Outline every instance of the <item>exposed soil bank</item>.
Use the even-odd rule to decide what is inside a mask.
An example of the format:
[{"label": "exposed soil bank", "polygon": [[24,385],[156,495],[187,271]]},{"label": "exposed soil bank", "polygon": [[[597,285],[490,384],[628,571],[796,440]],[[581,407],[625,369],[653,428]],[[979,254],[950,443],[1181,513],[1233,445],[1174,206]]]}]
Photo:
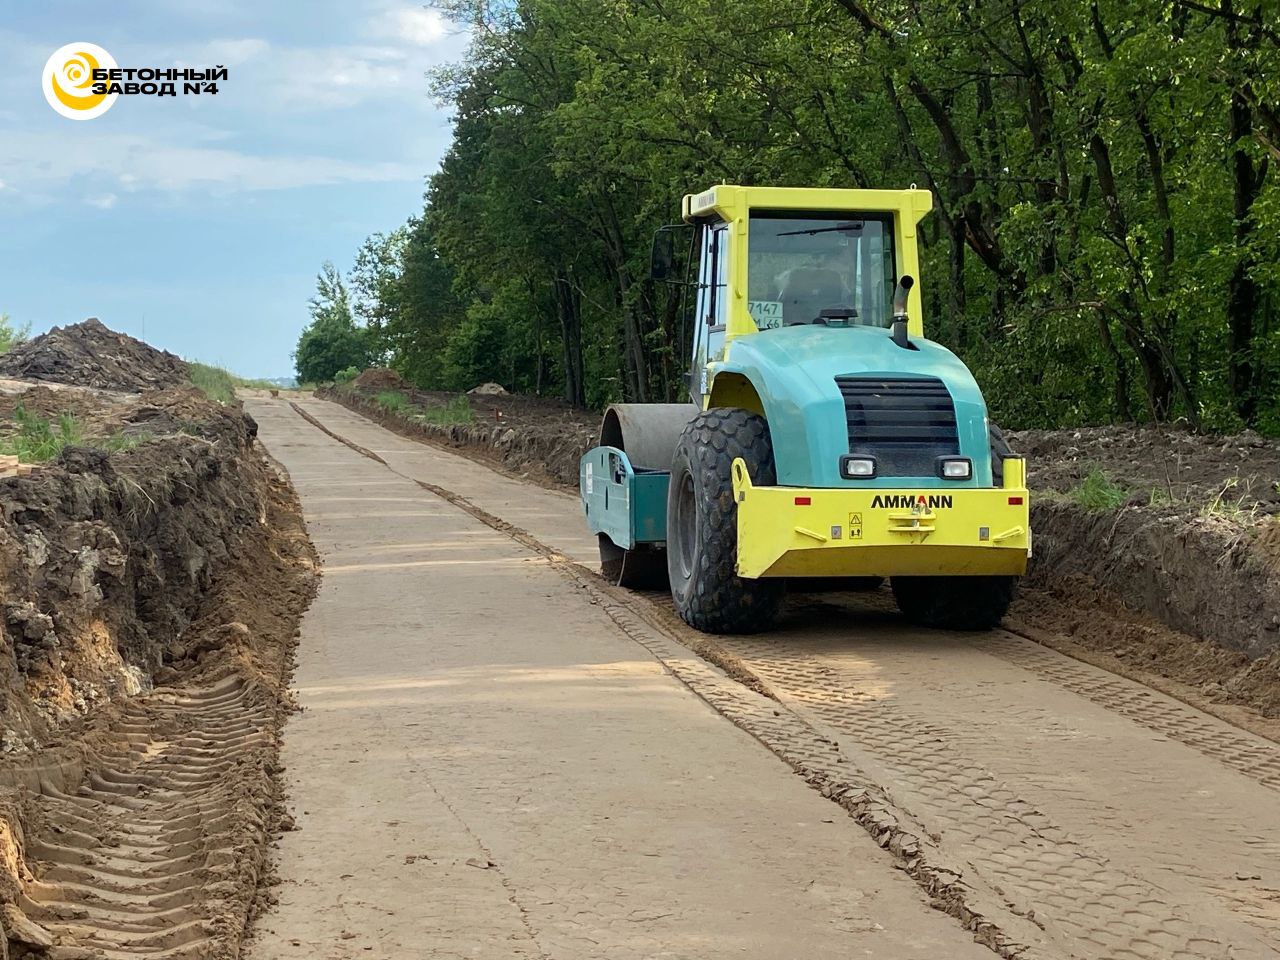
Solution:
[{"label": "exposed soil bank", "polygon": [[[406,386],[392,371],[369,370],[348,388],[326,388],[316,395],[342,403],[401,435],[436,442],[538,481],[547,481],[577,489],[579,457],[598,442],[599,417],[555,400],[515,395],[472,395],[467,397],[473,417],[469,422],[434,422],[423,418],[422,413],[442,409],[458,395],[431,391],[420,391]],[[401,392],[408,400],[412,409],[390,412],[377,403],[378,394],[385,391]]]},{"label": "exposed soil bank", "polygon": [[[281,826],[277,733],[290,706],[286,689],[299,617],[315,591],[316,563],[292,489],[256,441],[257,424],[237,406],[220,406],[187,385],[133,395],[85,390],[78,382],[71,389],[7,384],[1,412],[74,413],[87,438],[29,476],[0,480],[0,589],[3,593],[0,676],[0,917],[10,956],[90,957],[144,955],[171,948],[184,957],[235,957],[261,893],[271,834]],[[27,358],[99,388],[101,364],[85,361],[57,367],[67,350]],[[143,380],[166,367],[165,355],[133,340],[131,369]],[[104,327],[95,337],[117,342]]]},{"label": "exposed soil bank", "polygon": [[[1201,436],[1178,430],[1119,427],[1010,433],[1015,450],[1029,458],[1035,538],[1033,566],[1009,622],[1066,637],[1082,647],[1114,657],[1136,668],[1192,686],[1210,701],[1247,705],[1271,717],[1280,716],[1280,585],[1275,557],[1280,556],[1280,491],[1280,445],[1249,433],[1229,438]],[[549,400],[515,396],[470,396],[471,423],[435,423],[425,417],[456,399],[455,395],[411,390],[392,371],[367,371],[354,384],[320,393],[403,435],[441,444],[532,479],[576,488],[578,457],[597,442],[598,416]],[[1112,485],[1119,507],[1089,510],[1074,498],[1082,482],[1099,470]],[[384,391],[402,392],[410,406],[388,411],[376,398]]]}]

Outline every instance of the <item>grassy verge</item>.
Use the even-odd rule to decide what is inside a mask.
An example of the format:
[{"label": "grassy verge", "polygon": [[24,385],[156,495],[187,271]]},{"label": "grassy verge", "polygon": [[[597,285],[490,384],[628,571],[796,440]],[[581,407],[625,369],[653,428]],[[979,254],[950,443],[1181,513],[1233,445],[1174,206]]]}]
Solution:
[{"label": "grassy verge", "polygon": [[395,391],[383,391],[376,395],[375,402],[384,412],[393,413],[402,413],[410,407],[410,402],[403,392]]},{"label": "grassy verge", "polygon": [[188,362],[191,383],[216,402],[227,404],[235,400],[235,388],[240,387],[259,389],[274,389],[276,385],[264,380],[254,380],[240,377],[221,367],[197,362]]},{"label": "grassy verge", "polygon": [[417,419],[429,423],[448,426],[469,423],[475,419],[469,401],[465,395],[459,395],[443,406],[429,407],[418,414]]}]

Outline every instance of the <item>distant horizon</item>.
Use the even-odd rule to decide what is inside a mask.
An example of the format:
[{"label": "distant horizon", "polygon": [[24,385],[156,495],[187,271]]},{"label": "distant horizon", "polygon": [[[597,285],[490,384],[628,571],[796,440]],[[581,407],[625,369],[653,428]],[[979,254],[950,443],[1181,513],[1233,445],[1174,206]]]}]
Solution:
[{"label": "distant horizon", "polygon": [[[217,365],[254,380],[293,374],[292,351],[309,318],[307,304],[323,261],[332,259],[345,273],[368,234],[391,230],[421,211],[425,184],[450,142],[450,118],[430,100],[426,73],[461,57],[467,38],[438,14],[411,0],[297,0],[267,5],[234,0],[180,7],[151,0],[127,0],[107,10],[80,0],[50,6],[21,5],[9,12],[0,35],[0,262],[4,263],[0,310],[35,335],[95,316],[110,327],[181,356]],[[228,75],[215,96],[120,96],[107,112],[89,121],[60,117],[45,100],[41,79],[46,60],[63,45],[82,41],[100,45],[123,67],[226,66]]]}]

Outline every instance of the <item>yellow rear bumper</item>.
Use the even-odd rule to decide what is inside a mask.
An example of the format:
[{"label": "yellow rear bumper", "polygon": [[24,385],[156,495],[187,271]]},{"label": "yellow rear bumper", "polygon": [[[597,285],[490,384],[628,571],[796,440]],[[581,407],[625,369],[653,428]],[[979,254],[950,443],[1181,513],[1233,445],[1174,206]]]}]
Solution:
[{"label": "yellow rear bumper", "polygon": [[1022,459],[1005,460],[1003,488],[855,489],[817,489],[753,486],[742,459],[733,463],[733,487],[738,509],[737,575],[747,578],[820,576],[971,575],[1023,575],[1031,549],[1028,496]]}]

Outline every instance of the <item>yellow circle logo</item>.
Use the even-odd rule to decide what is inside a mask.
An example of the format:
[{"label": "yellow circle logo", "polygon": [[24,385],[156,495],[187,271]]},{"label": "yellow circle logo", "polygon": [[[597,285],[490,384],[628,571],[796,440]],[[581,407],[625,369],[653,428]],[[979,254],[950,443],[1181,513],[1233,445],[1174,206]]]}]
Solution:
[{"label": "yellow circle logo", "polygon": [[93,119],[105,113],[117,99],[118,94],[93,93],[94,85],[111,81],[94,79],[94,71],[112,69],[118,66],[113,57],[102,48],[92,43],[80,42],[66,45],[58,49],[46,62],[42,79],[43,92],[49,105],[63,117],[80,120]]}]

